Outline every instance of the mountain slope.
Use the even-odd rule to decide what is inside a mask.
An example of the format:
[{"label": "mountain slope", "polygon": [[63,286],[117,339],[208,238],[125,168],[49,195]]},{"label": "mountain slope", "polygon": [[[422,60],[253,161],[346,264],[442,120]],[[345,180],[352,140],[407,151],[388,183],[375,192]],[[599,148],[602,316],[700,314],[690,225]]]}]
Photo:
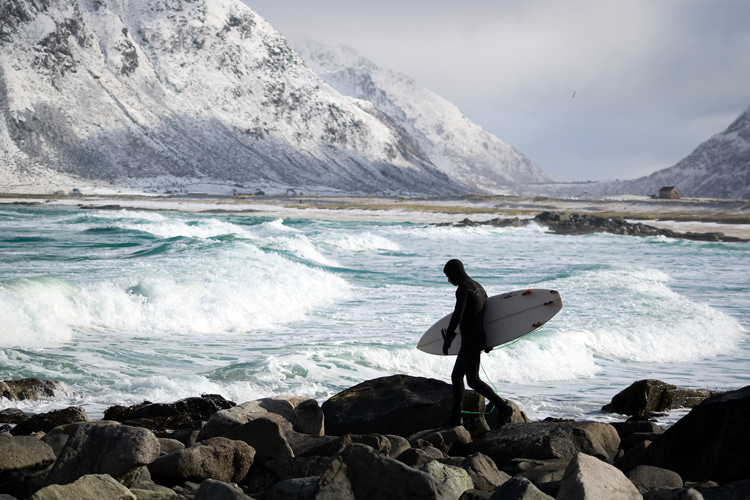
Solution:
[{"label": "mountain slope", "polygon": [[395,120],[419,145],[438,169],[456,178],[480,192],[506,193],[510,186],[527,183],[550,182],[554,180],[527,158],[513,148],[469,120],[457,107],[436,94],[419,86],[415,81],[402,74],[380,68],[350,48],[342,46],[332,47],[313,41],[306,41],[295,45],[295,49],[316,72],[319,76],[342,94],[369,101],[377,108]]},{"label": "mountain slope", "polygon": [[655,195],[664,186],[678,186],[683,197],[738,199],[750,199],[750,107],[735,119],[726,130],[713,136],[701,144],[689,155],[673,166],[634,180],[597,182],[572,184],[549,184],[519,187],[515,193],[523,195],[542,195],[559,197],[570,196],[595,198],[605,196],[628,195]]},{"label": "mountain slope", "polygon": [[684,196],[695,197],[750,199],[750,108],[748,108],[724,131],[715,135],[701,144],[689,155],[671,167],[632,182],[642,190],[650,189],[656,193],[661,186],[678,186]]},{"label": "mountain slope", "polygon": [[289,47],[283,37],[239,0],[52,0],[45,2],[10,0],[0,5],[0,172],[5,180],[60,175],[92,180],[102,179],[124,186],[146,177],[164,185],[184,179],[212,179],[249,186],[321,186],[348,191],[438,193],[466,192],[468,188],[434,167],[412,138],[369,103],[340,95],[317,77]]}]

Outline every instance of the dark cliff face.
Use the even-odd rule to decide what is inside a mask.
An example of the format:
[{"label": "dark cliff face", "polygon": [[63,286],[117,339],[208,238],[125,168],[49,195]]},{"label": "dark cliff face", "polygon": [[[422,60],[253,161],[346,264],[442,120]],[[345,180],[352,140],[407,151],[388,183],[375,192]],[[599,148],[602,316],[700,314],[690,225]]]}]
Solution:
[{"label": "dark cliff face", "polygon": [[433,167],[431,160],[406,130],[368,103],[343,97],[321,81],[270,25],[237,0],[201,0],[177,4],[156,0],[132,0],[123,7],[107,3],[72,0],[29,1],[13,0],[0,6],[0,44],[5,55],[0,66],[0,126],[4,126],[9,143],[0,153],[6,165],[32,164],[84,178],[126,183],[133,178],[171,177],[209,179],[251,185],[321,186],[347,191],[439,194],[464,192],[466,187]]}]

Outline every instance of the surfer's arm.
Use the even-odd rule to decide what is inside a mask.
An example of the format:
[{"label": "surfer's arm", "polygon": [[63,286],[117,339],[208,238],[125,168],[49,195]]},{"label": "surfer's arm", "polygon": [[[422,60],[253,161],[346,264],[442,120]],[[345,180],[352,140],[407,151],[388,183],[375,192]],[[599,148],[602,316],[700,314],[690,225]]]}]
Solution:
[{"label": "surfer's arm", "polygon": [[467,300],[467,295],[466,291],[460,285],[456,292],[456,304],[447,329],[445,329],[444,339],[447,341],[449,346],[456,334],[456,330],[458,327],[465,311]]}]

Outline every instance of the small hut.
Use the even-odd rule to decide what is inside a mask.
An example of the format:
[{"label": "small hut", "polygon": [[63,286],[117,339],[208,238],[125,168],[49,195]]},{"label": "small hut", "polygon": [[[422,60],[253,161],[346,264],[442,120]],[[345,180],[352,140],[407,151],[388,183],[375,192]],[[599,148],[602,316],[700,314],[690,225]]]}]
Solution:
[{"label": "small hut", "polygon": [[679,188],[672,186],[668,186],[666,187],[662,187],[659,192],[659,198],[664,199],[680,199],[681,195]]}]

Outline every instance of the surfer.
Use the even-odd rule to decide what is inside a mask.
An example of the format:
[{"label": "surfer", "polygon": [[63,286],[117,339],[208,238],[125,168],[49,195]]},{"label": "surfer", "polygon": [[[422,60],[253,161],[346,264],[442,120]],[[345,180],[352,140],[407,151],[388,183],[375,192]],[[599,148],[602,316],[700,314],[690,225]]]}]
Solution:
[{"label": "surfer", "polygon": [[451,376],[453,388],[453,402],[451,416],[446,426],[462,425],[461,413],[465,390],[464,377],[470,387],[494,404],[496,409],[503,412],[503,421],[508,423],[512,414],[512,407],[496,394],[491,387],[479,378],[480,358],[482,350],[488,352],[492,349],[486,347],[486,336],[483,324],[484,310],[487,294],[483,287],[466,273],[463,263],[457,259],[451,259],[446,264],[443,270],[450,283],[457,287],[456,294],[456,304],[448,328],[442,330],[443,342],[443,353],[447,355],[449,347],[456,335],[456,330],[460,325],[461,339],[461,346]]}]

